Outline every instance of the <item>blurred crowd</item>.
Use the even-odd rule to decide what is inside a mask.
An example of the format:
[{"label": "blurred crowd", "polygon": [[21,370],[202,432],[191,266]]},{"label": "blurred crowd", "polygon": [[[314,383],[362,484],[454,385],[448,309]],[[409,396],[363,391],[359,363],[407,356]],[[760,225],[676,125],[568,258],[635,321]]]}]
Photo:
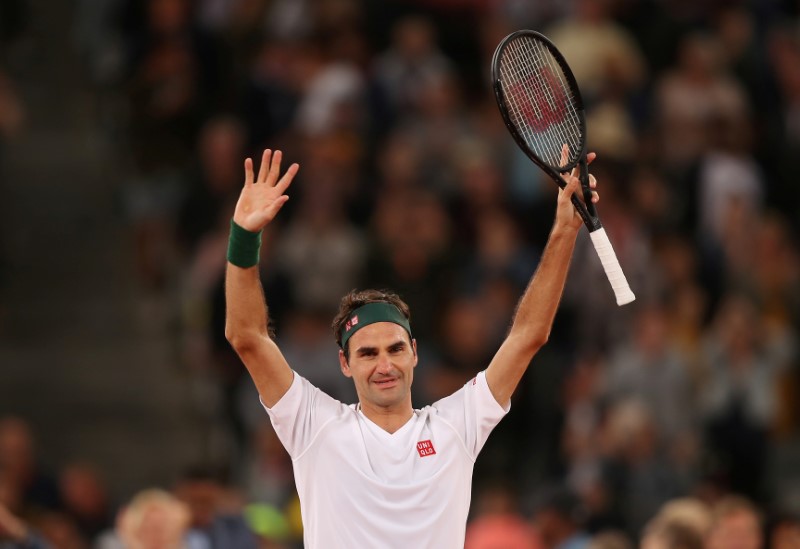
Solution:
[{"label": "blurred crowd", "polygon": [[[85,0],[77,4],[74,41],[99,102],[101,123],[118,148],[127,175],[119,187],[142,291],[174,297],[182,361],[219,395],[212,419],[224,436],[198,453],[199,466],[171,486],[145,490],[128,501],[112,503],[103,493],[102,475],[83,464],[66,464],[54,476],[36,476],[32,436],[20,419],[7,418],[0,432],[0,537],[29,523],[56,548],[172,547],[136,537],[154,529],[194,547],[250,547],[236,537],[255,532],[262,547],[296,547],[300,528],[291,469],[242,366],[224,339],[223,279],[229,222],[242,180],[242,161],[269,146],[302,166],[285,209],[264,236],[263,282],[277,341],[293,368],[343,402],[355,402],[353,387],[339,372],[330,323],[342,294],[355,287],[391,288],[409,303],[420,356],[414,396],[419,407],[451,393],[486,366],[509,326],[516,302],[534,271],[554,215],[556,187],[518,150],[499,117],[489,78],[490,57],[501,38],[517,28],[538,29],[554,41],[573,68],[587,106],[589,148],[599,154],[591,169],[600,183],[600,215],[638,300],[619,309],[586,233],[579,238],[565,295],[550,341],[536,359],[476,465],[467,548],[487,548],[502,535],[507,548],[779,548],[800,547],[800,475],[779,467],[776,451],[800,437],[797,333],[800,322],[799,189],[793,163],[800,153],[800,4],[786,0],[405,0]],[[21,110],[0,65],[0,140],[21,121]],[[22,474],[14,470],[18,446],[25,447]]]}]

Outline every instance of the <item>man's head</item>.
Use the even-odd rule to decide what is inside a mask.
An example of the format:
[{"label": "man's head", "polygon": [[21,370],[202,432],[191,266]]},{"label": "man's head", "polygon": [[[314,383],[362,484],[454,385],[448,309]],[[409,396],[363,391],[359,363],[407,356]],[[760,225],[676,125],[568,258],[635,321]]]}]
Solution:
[{"label": "man's head", "polygon": [[341,371],[347,377],[352,378],[362,406],[368,406],[386,409],[405,409],[411,406],[410,388],[413,381],[413,371],[417,363],[416,343],[410,333],[408,306],[395,294],[373,290],[352,292],[343,298],[339,312],[333,322],[333,328],[336,340],[340,347],[339,358]]},{"label": "man's head", "polygon": [[[396,294],[387,291],[370,289],[361,291],[353,290],[342,298],[338,312],[332,323],[332,327],[337,345],[341,348],[346,359],[350,358],[349,338],[360,329],[375,321],[380,321],[380,315],[384,314],[384,320],[401,325],[404,319],[405,323],[404,329],[408,332],[409,345],[413,339],[410,332],[410,313],[408,305]],[[384,313],[375,310],[368,322],[365,317],[359,315],[357,311],[368,304],[380,304],[392,306],[396,309],[398,314],[393,315],[391,309]]]}]

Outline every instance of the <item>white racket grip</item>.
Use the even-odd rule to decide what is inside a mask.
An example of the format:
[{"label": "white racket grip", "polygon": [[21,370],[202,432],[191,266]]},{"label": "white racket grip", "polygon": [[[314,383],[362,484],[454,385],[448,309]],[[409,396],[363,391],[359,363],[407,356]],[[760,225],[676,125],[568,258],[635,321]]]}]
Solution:
[{"label": "white racket grip", "polygon": [[630,288],[613,248],[604,228],[601,228],[590,233],[591,238],[606,274],[610,282],[615,295],[618,306],[627,304],[635,300],[635,296]]}]

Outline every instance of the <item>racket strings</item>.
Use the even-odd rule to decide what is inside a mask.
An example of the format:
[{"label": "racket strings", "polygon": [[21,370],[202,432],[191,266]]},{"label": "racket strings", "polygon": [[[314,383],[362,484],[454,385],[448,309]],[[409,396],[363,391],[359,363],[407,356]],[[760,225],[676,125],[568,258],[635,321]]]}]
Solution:
[{"label": "racket strings", "polygon": [[561,154],[563,143],[568,145],[570,154],[567,164],[572,163],[582,149],[583,136],[575,97],[560,66],[545,45],[531,38],[524,37],[508,43],[500,62],[501,85],[512,120],[521,135],[533,152],[549,165],[557,169],[562,165]]}]

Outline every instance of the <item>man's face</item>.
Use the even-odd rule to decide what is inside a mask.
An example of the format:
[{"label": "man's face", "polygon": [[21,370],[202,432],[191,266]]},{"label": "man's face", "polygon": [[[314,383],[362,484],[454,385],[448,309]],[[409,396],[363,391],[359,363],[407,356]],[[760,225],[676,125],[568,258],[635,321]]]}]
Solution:
[{"label": "man's face", "polygon": [[345,359],[343,350],[339,352],[340,365],[344,375],[353,379],[362,406],[368,405],[389,410],[411,404],[410,390],[413,379],[413,370],[417,363],[416,345],[410,339],[404,328],[391,322],[379,322],[362,328],[349,339],[349,362]]}]

